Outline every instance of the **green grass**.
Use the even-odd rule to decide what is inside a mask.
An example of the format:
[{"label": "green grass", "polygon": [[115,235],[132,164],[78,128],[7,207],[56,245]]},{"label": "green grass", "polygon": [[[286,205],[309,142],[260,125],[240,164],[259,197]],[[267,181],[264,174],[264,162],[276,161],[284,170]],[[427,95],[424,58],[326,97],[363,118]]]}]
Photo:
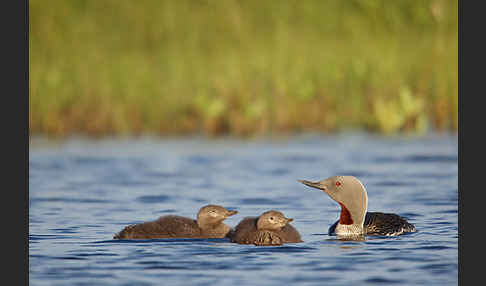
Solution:
[{"label": "green grass", "polygon": [[209,135],[229,134],[243,136],[306,131],[335,132],[347,129],[361,129],[381,133],[422,132],[432,129],[457,131],[458,63],[457,1],[415,1],[403,0],[333,1],[329,0],[277,1],[222,1],[178,1],[50,0],[48,6],[45,1],[30,0],[30,133],[58,136],[80,133],[94,136],[143,133],[168,134],[184,134],[201,133]]}]

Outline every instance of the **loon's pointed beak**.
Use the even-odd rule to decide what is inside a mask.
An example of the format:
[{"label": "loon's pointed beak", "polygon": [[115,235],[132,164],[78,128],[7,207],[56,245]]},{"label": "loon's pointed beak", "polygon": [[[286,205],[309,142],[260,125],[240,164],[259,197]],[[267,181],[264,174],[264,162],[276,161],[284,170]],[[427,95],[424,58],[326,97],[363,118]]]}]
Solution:
[{"label": "loon's pointed beak", "polygon": [[319,182],[313,182],[305,180],[296,180],[299,182],[311,187],[316,188],[322,190],[326,190],[326,187]]}]

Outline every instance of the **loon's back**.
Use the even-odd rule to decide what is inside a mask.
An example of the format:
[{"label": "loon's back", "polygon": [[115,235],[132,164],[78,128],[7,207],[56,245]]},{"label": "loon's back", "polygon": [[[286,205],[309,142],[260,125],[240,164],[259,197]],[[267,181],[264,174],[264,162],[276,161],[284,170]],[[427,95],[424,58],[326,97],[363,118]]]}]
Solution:
[{"label": "loon's back", "polygon": [[[391,213],[373,212],[367,212],[365,218],[363,226],[365,235],[377,235],[396,236],[404,233],[411,232],[415,232],[416,230],[415,226],[407,221],[406,219],[396,214]],[[329,234],[334,234],[336,227],[339,222],[338,219],[329,229]]]}]

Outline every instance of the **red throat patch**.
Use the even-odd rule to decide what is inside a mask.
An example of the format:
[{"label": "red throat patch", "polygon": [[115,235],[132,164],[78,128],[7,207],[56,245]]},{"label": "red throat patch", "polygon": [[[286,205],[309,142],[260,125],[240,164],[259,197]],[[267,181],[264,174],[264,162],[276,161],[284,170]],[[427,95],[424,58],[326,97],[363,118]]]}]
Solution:
[{"label": "red throat patch", "polygon": [[353,224],[353,221],[350,213],[348,209],[341,203],[339,203],[341,207],[341,211],[339,223],[343,225],[349,225]]}]

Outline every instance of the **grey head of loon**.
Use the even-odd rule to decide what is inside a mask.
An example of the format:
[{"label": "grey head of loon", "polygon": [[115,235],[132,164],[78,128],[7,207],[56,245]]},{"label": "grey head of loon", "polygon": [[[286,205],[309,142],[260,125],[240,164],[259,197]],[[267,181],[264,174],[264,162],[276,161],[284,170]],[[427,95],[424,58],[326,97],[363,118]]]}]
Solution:
[{"label": "grey head of loon", "polygon": [[358,227],[362,228],[367,210],[367,192],[360,180],[353,176],[333,176],[320,181],[314,182],[303,180],[297,180],[300,182],[310,187],[322,190],[334,200],[340,204],[341,208],[341,214],[339,223],[343,225],[355,225]]}]

